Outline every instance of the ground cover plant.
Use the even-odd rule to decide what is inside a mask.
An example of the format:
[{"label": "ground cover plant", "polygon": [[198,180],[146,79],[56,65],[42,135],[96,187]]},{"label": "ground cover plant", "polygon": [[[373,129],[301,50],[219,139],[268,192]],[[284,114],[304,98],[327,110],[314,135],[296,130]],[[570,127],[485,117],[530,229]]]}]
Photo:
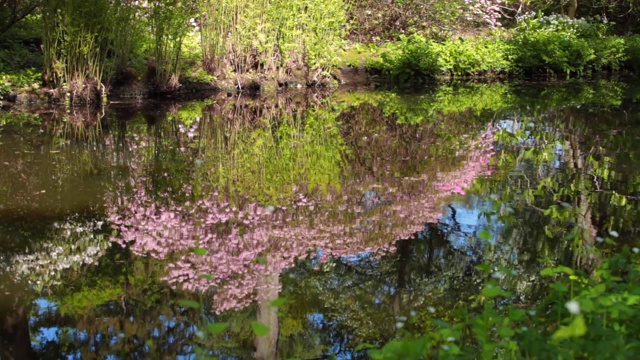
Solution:
[{"label": "ground cover plant", "polygon": [[541,77],[563,78],[595,74],[629,73],[637,74],[637,65],[638,58],[636,37],[610,35],[610,27],[607,23],[582,19],[571,19],[563,15],[540,16],[532,14],[522,17],[514,28],[507,31],[496,32],[492,35],[475,35],[438,41],[425,38],[421,35],[400,36],[399,41],[384,46],[378,59],[373,60],[367,65],[395,83],[424,82],[429,80],[456,77],[526,77]]}]

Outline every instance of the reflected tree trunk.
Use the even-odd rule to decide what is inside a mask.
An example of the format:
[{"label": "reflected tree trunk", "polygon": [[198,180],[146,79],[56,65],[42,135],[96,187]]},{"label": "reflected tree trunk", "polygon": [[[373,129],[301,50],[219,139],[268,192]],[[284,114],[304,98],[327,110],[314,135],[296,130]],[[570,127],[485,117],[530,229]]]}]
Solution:
[{"label": "reflected tree trunk", "polygon": [[256,350],[254,354],[254,358],[260,360],[270,360],[277,359],[277,346],[279,330],[278,313],[278,308],[270,304],[278,298],[280,285],[279,273],[265,274],[260,280],[258,284],[257,317],[257,322],[261,323],[267,326],[269,330],[267,334],[263,336],[257,336],[255,339],[255,346]]},{"label": "reflected tree trunk", "polygon": [[398,258],[396,266],[397,272],[396,284],[394,296],[394,302],[393,307],[394,315],[397,319],[401,315],[402,309],[402,298],[403,292],[406,287],[407,279],[407,267],[409,259],[410,245],[410,240],[402,240],[397,242],[397,248]]},{"label": "reflected tree trunk", "polygon": [[[592,208],[587,195],[588,190],[584,184],[579,183],[575,185],[579,192],[574,204],[577,208],[576,224],[580,229],[582,242],[580,248],[576,250],[575,261],[578,266],[584,268],[589,268],[593,266],[595,261],[594,253],[592,249],[595,245],[595,239],[597,234],[597,230],[592,220]],[[583,154],[578,144],[578,139],[572,136],[567,147],[568,155],[567,163],[576,172],[578,182],[585,182],[589,171],[584,162]]]},{"label": "reflected tree trunk", "polygon": [[12,281],[4,276],[1,276],[0,280],[3,285],[0,288],[0,359],[5,360],[22,360],[37,359],[36,354],[32,347],[29,330],[28,315],[30,307],[30,302],[22,290]]}]

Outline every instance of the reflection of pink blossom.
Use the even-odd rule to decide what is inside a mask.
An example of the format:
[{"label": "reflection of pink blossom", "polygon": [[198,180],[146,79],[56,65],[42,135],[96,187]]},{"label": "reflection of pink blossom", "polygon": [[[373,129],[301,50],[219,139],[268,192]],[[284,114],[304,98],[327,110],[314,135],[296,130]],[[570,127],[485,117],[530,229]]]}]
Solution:
[{"label": "reflection of pink blossom", "polygon": [[[167,200],[161,204],[146,191],[142,174],[130,177],[131,192],[109,199],[109,216],[118,233],[112,240],[131,249],[134,254],[169,260],[165,279],[172,284],[194,292],[215,289],[214,306],[217,312],[245,307],[255,300],[255,296],[267,286],[261,278],[269,274],[279,274],[285,269],[294,265],[296,260],[312,257],[323,263],[333,257],[366,254],[377,257],[394,250],[396,240],[413,238],[414,234],[424,229],[425,223],[437,221],[441,213],[442,204],[451,193],[463,194],[475,177],[488,173],[488,163],[492,153],[492,134],[490,128],[472,143],[462,167],[452,172],[401,179],[389,179],[393,186],[385,183],[365,184],[357,182],[344,184],[340,194],[332,194],[323,199],[315,199],[300,192],[287,206],[264,206],[245,199],[232,204],[221,194],[217,193],[199,200],[182,204]],[[376,188],[381,191],[363,204],[364,190]],[[195,255],[194,248],[206,249],[206,255]]]}]

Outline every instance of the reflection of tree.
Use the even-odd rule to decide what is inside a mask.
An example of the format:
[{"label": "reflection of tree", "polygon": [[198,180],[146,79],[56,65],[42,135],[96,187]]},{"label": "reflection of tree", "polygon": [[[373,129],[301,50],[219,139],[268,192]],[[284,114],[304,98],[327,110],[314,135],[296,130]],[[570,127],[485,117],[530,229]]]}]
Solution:
[{"label": "reflection of tree", "polygon": [[31,340],[29,331],[28,314],[30,309],[29,296],[27,290],[8,276],[10,275],[4,273],[0,275],[0,359],[21,360],[37,359],[36,355],[31,345]]},{"label": "reflection of tree", "polygon": [[[567,108],[553,112],[537,119],[525,118],[519,123],[509,123],[510,135],[504,130],[500,137],[509,150],[505,158],[518,172],[509,178],[510,188],[492,189],[503,204],[507,204],[513,209],[539,213],[533,215],[551,240],[542,243],[554,243],[564,249],[572,248],[575,260],[586,268],[594,264],[590,249],[595,246],[598,235],[604,236],[611,230],[633,229],[634,225],[626,219],[638,213],[633,206],[634,200],[633,189],[623,188],[621,184],[633,184],[633,182],[620,181],[619,176],[633,176],[627,167],[629,162],[618,155],[623,147],[629,150],[623,153],[632,155],[636,153],[629,144],[629,137],[617,137],[602,131],[597,124],[610,123],[612,119],[625,119],[625,115],[606,109],[589,112],[587,116],[579,110]],[[561,251],[557,248],[543,251],[557,259],[561,259]],[[621,124],[618,131],[623,131],[629,125]],[[589,123],[578,120],[589,118]]]},{"label": "reflection of tree", "polygon": [[[57,218],[81,212],[94,212],[103,197],[104,184],[106,180],[105,174],[106,156],[101,145],[102,127],[99,119],[101,115],[91,111],[74,110],[70,113],[62,113],[42,114],[39,125],[25,125],[16,129],[6,129],[0,136],[0,160],[4,171],[0,172],[0,216],[6,220],[22,219],[37,214],[39,218]],[[48,136],[42,136],[41,132],[46,132]]]},{"label": "reflection of tree", "polygon": [[[168,266],[167,280],[190,290],[218,289],[214,302],[217,311],[245,307],[254,300],[253,291],[261,292],[269,287],[260,284],[265,274],[277,274],[294,263],[295,259],[308,256],[309,251],[317,250],[318,261],[323,262],[330,258],[363,253],[374,253],[392,248],[395,239],[411,237],[414,233],[423,229],[425,222],[434,222],[441,212],[441,200],[454,190],[470,186],[473,178],[486,172],[491,150],[492,135],[489,131],[470,143],[466,150],[461,150],[459,156],[466,158],[462,166],[448,172],[437,173],[429,171],[399,178],[392,174],[384,174],[377,178],[351,180],[341,183],[341,191],[319,197],[299,191],[285,206],[261,205],[242,198],[232,201],[217,192],[185,204],[169,201],[159,204],[144,186],[144,177],[132,178],[133,193],[111,199],[111,219],[120,232],[116,242],[129,245],[135,254],[148,254],[161,259],[170,258],[174,259]],[[194,248],[206,249],[206,253],[191,253]],[[370,193],[376,194],[370,199],[362,199]]]},{"label": "reflection of tree", "polygon": [[60,283],[63,271],[69,269],[73,269],[94,263],[105,253],[110,244],[106,240],[104,234],[99,234],[103,222],[93,222],[89,221],[83,222],[70,219],[65,222],[55,223],[52,230],[47,233],[49,240],[40,244],[32,244],[30,253],[24,254],[13,254],[9,256],[0,255],[0,259],[10,263],[3,269],[3,273],[10,273],[18,280],[27,282],[37,290],[41,291],[43,289]]}]

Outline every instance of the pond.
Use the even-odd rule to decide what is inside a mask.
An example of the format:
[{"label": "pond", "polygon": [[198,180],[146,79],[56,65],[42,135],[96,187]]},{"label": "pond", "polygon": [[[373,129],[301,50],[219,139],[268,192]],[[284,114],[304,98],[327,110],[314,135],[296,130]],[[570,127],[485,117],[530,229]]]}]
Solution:
[{"label": "pond", "polygon": [[640,191],[640,102],[640,84],[608,81],[545,83],[515,83],[442,86],[411,94],[377,91],[289,92],[252,97],[222,94],[200,101],[112,102],[106,109],[38,109],[0,113],[0,358],[85,359],[203,358],[240,359],[250,358],[345,359],[367,358],[367,346],[379,346],[403,333],[420,333],[432,321],[451,318],[452,310],[475,300],[488,278],[514,293],[514,301],[525,306],[541,299],[547,279],[539,275],[543,267],[561,265],[589,267],[596,261],[591,251],[612,236],[622,243],[637,246]]}]

